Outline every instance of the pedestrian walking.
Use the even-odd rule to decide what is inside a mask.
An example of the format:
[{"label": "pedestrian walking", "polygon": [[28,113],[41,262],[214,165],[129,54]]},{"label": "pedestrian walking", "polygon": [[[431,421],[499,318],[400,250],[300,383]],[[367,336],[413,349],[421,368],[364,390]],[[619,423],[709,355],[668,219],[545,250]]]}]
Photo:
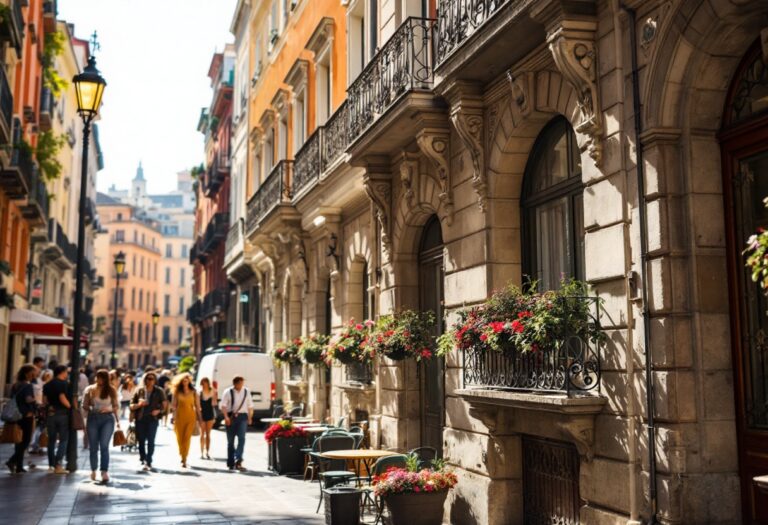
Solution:
[{"label": "pedestrian walking", "polygon": [[165,411],[167,403],[164,391],[156,385],[157,377],[154,372],[148,372],[142,377],[143,386],[137,389],[131,402],[130,407],[134,418],[141,462],[145,471],[151,470],[155,445],[155,439],[160,419]]},{"label": "pedestrian walking", "polygon": [[[250,394],[244,383],[244,378],[236,375],[233,379],[233,385],[225,390],[220,400],[219,407],[224,417],[227,437],[227,465],[230,470],[246,470],[243,464],[243,457],[247,428],[252,423],[253,406]],[[237,437],[237,445],[234,444]]]},{"label": "pedestrian walking", "polygon": [[[45,414],[43,408],[43,387],[46,381],[45,372],[46,367],[44,359],[37,355],[33,360],[32,364],[38,369],[37,377],[31,382],[33,387],[36,407],[35,422],[32,438],[28,449],[29,455],[37,455],[44,454],[39,446],[40,438],[42,431],[45,427]],[[33,466],[30,462],[30,466]]]},{"label": "pedestrian walking", "polygon": [[126,374],[119,389],[120,404],[121,408],[120,417],[123,418],[130,414],[130,410],[129,406],[137,389],[137,385],[135,384],[134,377],[130,374]]},{"label": "pedestrian walking", "polygon": [[[53,370],[53,379],[44,385],[43,392],[47,415],[46,426],[48,437],[48,458],[49,470],[59,474],[67,473],[62,464],[67,448],[69,436],[69,424],[71,404],[67,396],[68,386],[67,380],[69,371],[65,365],[57,365]],[[56,447],[57,439],[59,441],[58,450]]]},{"label": "pedestrian walking", "polygon": [[176,434],[179,451],[181,458],[181,467],[187,468],[187,458],[195,425],[199,423],[201,411],[199,398],[192,384],[192,376],[188,373],[182,373],[175,377],[172,383],[172,406],[174,430]]},{"label": "pedestrian walking", "polygon": [[201,390],[200,394],[201,420],[200,431],[201,429],[200,437],[201,459],[211,459],[210,452],[211,434],[215,419],[215,407],[218,406],[217,392],[211,385],[209,378],[203,377],[200,381],[200,386]]},{"label": "pedestrian walking", "polygon": [[32,383],[37,377],[39,370],[35,365],[27,364],[21,367],[18,372],[16,377],[16,381],[11,390],[11,396],[14,397],[19,411],[22,416],[17,423],[20,427],[22,431],[22,440],[14,445],[14,453],[5,464],[12,474],[26,472],[23,466],[24,454],[31,441],[34,428],[34,421],[36,409],[35,394]]},{"label": "pedestrian walking", "polygon": [[96,372],[96,383],[86,388],[84,397],[83,408],[87,416],[86,430],[88,435],[90,452],[91,480],[95,481],[97,468],[101,470],[101,481],[106,484],[109,480],[109,449],[115,425],[120,428],[117,416],[119,412],[118,396],[117,392],[111,384],[108,370],[101,369]]},{"label": "pedestrian walking", "polygon": [[88,449],[88,438],[87,429],[86,414],[83,408],[83,405],[85,389],[90,385],[90,381],[85,368],[80,368],[78,379],[78,405],[80,408],[75,407],[75,410],[80,410],[83,421],[86,423],[86,427],[83,432],[83,448],[84,450]]},{"label": "pedestrian walking", "polygon": [[111,386],[116,390],[114,391],[118,391],[120,386],[120,374],[117,369],[113,369],[109,371],[109,379]]}]

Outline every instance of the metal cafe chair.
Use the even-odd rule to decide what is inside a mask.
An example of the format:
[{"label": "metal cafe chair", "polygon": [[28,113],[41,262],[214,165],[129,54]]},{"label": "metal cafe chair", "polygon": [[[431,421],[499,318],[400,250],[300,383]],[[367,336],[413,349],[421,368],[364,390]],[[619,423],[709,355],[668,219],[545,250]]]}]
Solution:
[{"label": "metal cafe chair", "polygon": [[[372,478],[384,474],[390,468],[405,468],[406,464],[407,456],[402,454],[379,458],[374,465],[371,474]],[[363,495],[362,509],[369,505],[375,509],[376,515],[374,525],[377,525],[381,519],[384,508],[384,501],[374,496],[374,487],[370,484],[361,488]]]},{"label": "metal cafe chair", "polygon": [[322,435],[317,440],[317,451],[310,455],[315,459],[318,469],[318,474],[320,489],[320,496],[316,512],[319,512],[323,499],[324,490],[338,485],[345,484],[355,477],[355,473],[346,469],[347,463],[345,459],[333,460],[321,457],[323,453],[336,450],[345,450],[354,448],[354,438],[348,435]]},{"label": "metal cafe chair", "polygon": [[436,449],[432,447],[425,446],[421,447],[415,448],[409,451],[408,455],[415,455],[418,459],[418,468],[421,469],[428,468],[432,466],[432,461],[438,458],[438,454]]}]

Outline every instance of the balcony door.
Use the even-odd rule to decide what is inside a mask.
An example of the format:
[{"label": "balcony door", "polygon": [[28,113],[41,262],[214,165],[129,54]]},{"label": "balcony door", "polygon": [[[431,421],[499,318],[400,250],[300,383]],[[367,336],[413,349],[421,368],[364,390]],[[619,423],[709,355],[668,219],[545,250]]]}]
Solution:
[{"label": "balcony door", "polygon": [[753,282],[742,253],[749,237],[759,229],[768,227],[768,211],[763,201],[768,195],[768,63],[763,57],[757,42],[744,59],[733,83],[723,119],[722,141],[727,243],[729,264],[730,302],[734,381],[737,412],[737,423],[744,524],[768,524],[768,492],[758,487],[753,479],[758,476],[768,476],[768,300],[757,284]]},{"label": "balcony door", "polygon": [[[419,259],[420,311],[433,311],[437,320],[434,336],[439,336],[443,329],[443,284],[444,280],[443,245],[440,222],[434,215],[425,225],[421,241]],[[444,358],[435,358],[423,361],[420,372],[421,446],[429,446],[435,448],[442,457],[442,434],[444,423],[444,373],[445,367]]]}]

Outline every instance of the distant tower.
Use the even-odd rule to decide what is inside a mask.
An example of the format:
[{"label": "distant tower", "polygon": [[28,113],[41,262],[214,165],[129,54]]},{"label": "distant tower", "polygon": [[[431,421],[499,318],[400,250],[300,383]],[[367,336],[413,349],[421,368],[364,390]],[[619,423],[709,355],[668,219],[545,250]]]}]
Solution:
[{"label": "distant tower", "polygon": [[146,181],[144,177],[144,173],[141,160],[137,169],[136,175],[132,182],[132,192],[131,199],[134,206],[141,207],[146,197]]}]

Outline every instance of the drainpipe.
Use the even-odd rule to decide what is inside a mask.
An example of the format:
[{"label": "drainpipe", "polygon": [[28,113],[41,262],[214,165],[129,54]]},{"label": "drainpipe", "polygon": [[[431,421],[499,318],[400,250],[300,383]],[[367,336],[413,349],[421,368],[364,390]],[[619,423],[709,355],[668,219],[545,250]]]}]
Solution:
[{"label": "drainpipe", "polygon": [[642,313],[644,332],[646,400],[647,406],[647,429],[649,472],[649,499],[651,507],[651,514],[648,524],[653,525],[658,524],[657,511],[657,489],[655,407],[651,338],[650,313],[647,271],[648,261],[648,230],[646,210],[645,185],[645,178],[643,160],[643,148],[640,137],[642,133],[642,124],[637,53],[636,16],[635,10],[621,3],[621,8],[627,13],[629,20],[630,55],[631,59],[634,124],[634,130],[636,150],[636,163],[640,232],[642,307]]}]

